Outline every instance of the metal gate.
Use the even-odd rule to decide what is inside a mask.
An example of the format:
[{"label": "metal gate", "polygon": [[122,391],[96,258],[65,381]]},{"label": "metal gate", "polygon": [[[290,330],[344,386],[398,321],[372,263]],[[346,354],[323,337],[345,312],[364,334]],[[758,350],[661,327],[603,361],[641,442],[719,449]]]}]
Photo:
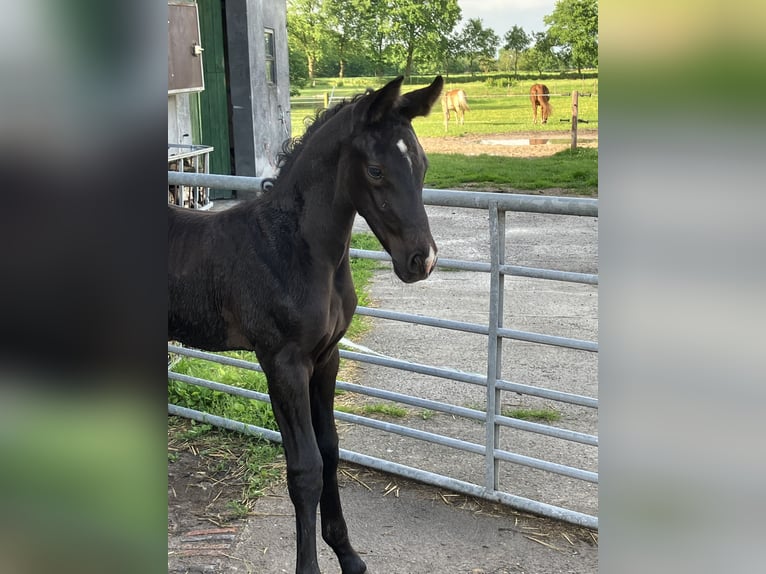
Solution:
[{"label": "metal gate", "polygon": [[[341,449],[341,459],[465,494],[505,504],[518,509],[592,528],[598,528],[598,516],[572,509],[568,499],[551,503],[513,493],[511,487],[501,488],[500,465],[537,470],[541,480],[551,477],[563,478],[574,491],[597,488],[598,474],[595,468],[581,468],[517,451],[501,443],[501,431],[507,430],[541,438],[530,441],[554,439],[563,443],[563,450],[592,449],[591,460],[597,460],[598,439],[594,423],[583,432],[565,428],[561,425],[524,420],[503,414],[501,407],[501,393],[510,393],[597,412],[598,398],[586,394],[516,382],[503,378],[502,357],[504,342],[509,341],[566,349],[579,353],[592,354],[598,352],[598,344],[593,341],[508,328],[503,325],[506,276],[580,284],[597,294],[598,274],[593,274],[514,265],[506,261],[506,213],[550,214],[560,216],[598,217],[598,200],[590,199],[425,189],[423,195],[425,205],[484,211],[488,213],[489,235],[489,261],[470,261],[439,258],[438,267],[489,275],[488,320],[486,324],[453,320],[379,308],[357,307],[357,314],[445,330],[471,333],[487,338],[486,372],[474,373],[443,366],[427,365],[366,352],[341,350],[341,357],[352,361],[410,372],[481,388],[486,399],[483,406],[461,405],[343,381],[336,382],[338,389],[440,413],[483,425],[483,442],[476,442],[356,414],[335,411],[337,421],[358,425],[479,456],[483,461],[483,480],[470,481],[377,456]],[[251,191],[260,190],[261,179],[239,177],[168,172],[169,184],[218,186]],[[168,404],[169,413],[280,442],[279,433],[210,414]],[[268,395],[168,371],[171,379],[268,402]],[[253,370],[261,371],[257,364],[170,344],[169,352]],[[352,249],[351,256],[390,261],[387,253]],[[579,368],[580,360],[572,360],[571,371]]]}]

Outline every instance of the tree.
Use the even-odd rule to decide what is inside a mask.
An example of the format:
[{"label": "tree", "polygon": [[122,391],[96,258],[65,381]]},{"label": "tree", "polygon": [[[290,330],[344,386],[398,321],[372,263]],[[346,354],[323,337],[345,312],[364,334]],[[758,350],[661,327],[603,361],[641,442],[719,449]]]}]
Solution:
[{"label": "tree", "polygon": [[524,31],[523,28],[514,25],[512,29],[505,34],[504,39],[504,49],[512,51],[514,55],[513,64],[514,62],[514,76],[518,77],[517,71],[518,67],[519,54],[529,46],[531,39]]},{"label": "tree", "polygon": [[583,67],[598,66],[598,0],[557,0],[553,13],[544,17],[545,24],[549,26],[547,33],[555,46],[562,48],[577,69],[580,75]]},{"label": "tree", "polygon": [[460,18],[461,10],[456,0],[396,0],[389,3],[388,10],[391,23],[389,41],[392,54],[399,64],[403,64],[405,78],[409,78],[412,72],[416,51],[426,54],[437,52],[443,48],[443,38],[448,35]]},{"label": "tree", "polygon": [[289,74],[290,90],[290,96],[299,96],[301,88],[305,87],[308,81],[308,71],[306,63],[305,54],[295,48],[292,42],[288,41]]},{"label": "tree", "polygon": [[288,39],[294,42],[299,49],[306,55],[309,81],[314,81],[316,64],[322,56],[328,35],[328,16],[324,4],[324,0],[287,0],[287,19]]},{"label": "tree", "polygon": [[370,9],[366,17],[361,19],[361,26],[360,35],[362,46],[362,50],[373,65],[375,77],[383,75],[387,67],[387,54],[390,43],[390,31],[392,25],[389,6],[389,0],[370,0]]},{"label": "tree", "polygon": [[552,44],[551,40],[545,32],[534,32],[531,36],[534,43],[532,47],[526,50],[523,54],[522,64],[524,69],[537,71],[540,76],[546,70],[555,69],[559,63],[558,59],[552,50]]},{"label": "tree", "polygon": [[460,46],[461,54],[467,57],[471,74],[475,71],[474,63],[481,64],[483,60],[489,59],[494,60],[495,56],[500,40],[494,31],[490,28],[485,29],[480,18],[469,19],[457,36]]},{"label": "tree", "polygon": [[365,23],[370,21],[372,13],[372,5],[371,0],[346,0],[344,1],[331,1],[327,3],[327,10],[328,22],[332,29],[332,36],[337,52],[339,71],[338,75],[341,80],[344,76],[347,57],[350,50],[359,44],[365,30]]}]

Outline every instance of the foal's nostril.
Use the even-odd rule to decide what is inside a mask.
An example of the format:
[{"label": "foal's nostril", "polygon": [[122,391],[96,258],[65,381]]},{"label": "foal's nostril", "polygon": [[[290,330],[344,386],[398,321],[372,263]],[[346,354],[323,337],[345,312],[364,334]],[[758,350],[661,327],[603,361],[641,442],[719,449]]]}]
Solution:
[{"label": "foal's nostril", "polygon": [[408,265],[408,270],[411,274],[425,277],[429,276],[435,267],[436,257],[430,258],[424,254],[420,253],[415,253],[410,259]]},{"label": "foal's nostril", "polygon": [[415,253],[410,259],[408,266],[408,270],[412,273],[419,273],[423,270],[424,266],[424,259],[421,253]]}]

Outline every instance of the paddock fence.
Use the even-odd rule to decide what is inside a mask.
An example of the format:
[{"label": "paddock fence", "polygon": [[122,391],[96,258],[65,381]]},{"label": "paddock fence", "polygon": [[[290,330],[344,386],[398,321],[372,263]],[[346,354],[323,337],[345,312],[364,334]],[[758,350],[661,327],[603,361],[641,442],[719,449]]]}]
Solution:
[{"label": "paddock fence", "polygon": [[[444,270],[488,275],[487,323],[464,321],[397,310],[359,306],[355,313],[380,320],[428,327],[442,331],[467,333],[486,341],[486,363],[479,373],[442,365],[431,365],[395,358],[392,353],[381,354],[361,346],[340,350],[341,358],[371,368],[392,369],[409,377],[425,377],[478,390],[483,399],[480,404],[454,404],[450,402],[342,380],[336,381],[339,390],[375,399],[388,401],[468,424],[470,440],[447,431],[438,432],[404,420],[395,423],[370,416],[335,410],[338,423],[417,441],[413,450],[433,445],[482,462],[474,480],[451,472],[422,468],[415,463],[403,464],[381,454],[373,455],[342,448],[339,455],[342,460],[528,512],[597,530],[598,513],[576,510],[579,492],[593,493],[598,484],[597,459],[598,444],[597,427],[597,381],[591,380],[580,390],[562,390],[554,385],[539,383],[520,382],[503,377],[504,346],[509,353],[518,345],[565,350],[567,376],[573,376],[584,363],[578,357],[583,353],[594,363],[599,344],[593,340],[504,327],[504,308],[514,293],[506,289],[505,278],[573,284],[597,296],[598,274],[516,265],[506,260],[506,214],[541,214],[548,216],[598,217],[598,200],[592,199],[427,189],[422,190],[426,206],[485,211],[488,217],[489,260],[480,261],[440,258],[437,266]],[[590,424],[567,428],[566,421],[524,420],[503,409],[504,396],[522,397],[578,412],[587,411]],[[264,179],[237,176],[168,172],[170,185],[205,186],[259,193]],[[281,443],[279,432],[169,403],[168,413]],[[168,379],[269,403],[269,395],[174,372],[169,366]],[[259,364],[170,343],[167,352],[249,370],[262,372]],[[514,492],[514,481],[525,472],[533,472],[533,479],[543,485],[550,480],[552,491],[573,492],[552,502]],[[538,455],[524,448],[514,449],[514,444],[534,445],[542,441],[553,441],[557,446]],[[391,261],[385,252],[351,249],[351,257]],[[597,378],[593,367],[585,374],[591,379]],[[418,461],[417,451],[410,460]],[[504,435],[514,433],[510,441]]]},{"label": "paddock fence", "polygon": [[[570,92],[552,92],[548,94],[551,102],[557,112],[558,122],[551,120],[551,124],[556,123],[566,123],[570,125],[569,137],[570,149],[575,150],[578,145],[578,127],[584,123],[584,128],[588,128],[590,123],[598,122],[598,115],[591,102],[592,98],[599,98],[596,91],[583,92],[575,90]],[[304,122],[313,120],[316,113],[353,94],[353,92],[343,95],[331,91],[311,96],[295,97],[291,99],[291,113],[301,115]],[[472,94],[468,96],[469,104],[478,100],[504,98],[510,100],[522,100],[525,106],[529,103],[530,93],[508,94],[503,96],[478,94]],[[474,107],[474,112],[479,111]],[[540,123],[535,125],[544,126]]]}]

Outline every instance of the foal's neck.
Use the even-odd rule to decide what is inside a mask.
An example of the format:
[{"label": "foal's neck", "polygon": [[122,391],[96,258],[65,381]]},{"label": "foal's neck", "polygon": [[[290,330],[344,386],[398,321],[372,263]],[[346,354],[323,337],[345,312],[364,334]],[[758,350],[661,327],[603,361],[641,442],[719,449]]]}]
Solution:
[{"label": "foal's neck", "polygon": [[351,202],[347,193],[338,188],[338,173],[341,147],[344,135],[342,131],[344,109],[336,117],[331,120],[312,136],[290,166],[289,172],[282,174],[283,184],[279,190],[277,201],[299,207],[298,212],[300,233],[313,250],[320,251],[332,259],[334,265],[338,265],[347,255],[356,210]]}]

